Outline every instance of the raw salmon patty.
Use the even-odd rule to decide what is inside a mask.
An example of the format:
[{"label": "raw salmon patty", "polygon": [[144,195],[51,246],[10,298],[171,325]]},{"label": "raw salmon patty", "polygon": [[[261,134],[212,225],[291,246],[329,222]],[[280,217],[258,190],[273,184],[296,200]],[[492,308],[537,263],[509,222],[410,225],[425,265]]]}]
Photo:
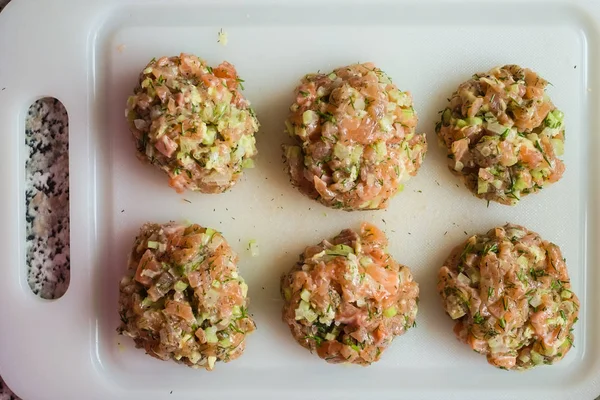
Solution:
[{"label": "raw salmon patty", "polygon": [[317,245],[307,247],[292,270],[281,278],[281,292],[284,299],[283,319],[288,325],[294,338],[304,347],[317,353],[322,358],[331,363],[349,363],[368,365],[380,359],[381,354],[391,343],[395,337],[403,334],[415,324],[419,291],[419,286],[413,279],[410,269],[396,262],[387,251],[387,237],[373,225],[363,223],[359,232],[349,229],[344,230],[330,241],[324,240]]},{"label": "raw salmon patty", "polygon": [[295,90],[296,100],[290,108],[291,112],[286,122],[286,130],[298,143],[292,146],[284,146],[285,157],[292,184],[304,194],[330,207],[348,210],[382,209],[386,207],[390,198],[403,189],[403,182],[416,174],[423,160],[427,147],[425,135],[415,133],[417,118],[410,93],[400,91],[385,73],[369,62],[339,68],[328,74],[307,74]]},{"label": "raw salmon patty", "polygon": [[162,360],[174,360],[192,367],[213,370],[216,361],[228,362],[240,356],[244,352],[246,335],[255,330],[255,325],[248,313],[247,285],[237,271],[238,258],[220,233],[210,228],[204,228],[196,224],[186,225],[171,223],[163,225],[148,223],[141,227],[130,254],[127,273],[120,283],[119,312],[122,321],[117,331],[132,338],[138,348],[144,348],[147,354]]},{"label": "raw salmon patty", "polygon": [[563,115],[553,104],[545,92],[548,82],[531,70],[514,65],[505,65],[484,73],[475,74],[471,79],[461,84],[451,97],[449,106],[441,112],[441,120],[436,126],[436,132],[441,143],[446,147],[450,170],[461,178],[468,189],[480,198],[508,205],[514,205],[524,196],[538,191],[561,178],[566,167],[558,157],[563,154],[565,134]]},{"label": "raw salmon patty", "polygon": [[447,313],[455,322],[454,332],[458,338],[477,352],[486,355],[488,362],[497,367],[512,370],[528,369],[538,365],[555,363],[563,358],[571,348],[574,340],[572,329],[579,312],[579,300],[572,291],[565,260],[558,246],[542,239],[538,234],[518,225],[507,225],[489,230],[487,234],[475,235],[454,249],[439,272],[437,288]]},{"label": "raw salmon patty", "polygon": [[254,134],[258,131],[259,124],[249,103],[241,93],[242,84],[233,65],[224,62],[213,69],[195,55],[182,54],[178,56],[151,60],[140,74],[139,83],[127,102],[126,114],[131,132],[135,138],[138,158],[156,166],[169,176],[169,185],[179,192],[190,190],[208,193],[221,193],[232,187],[241,176],[242,170],[253,166],[253,158],[257,153]]}]

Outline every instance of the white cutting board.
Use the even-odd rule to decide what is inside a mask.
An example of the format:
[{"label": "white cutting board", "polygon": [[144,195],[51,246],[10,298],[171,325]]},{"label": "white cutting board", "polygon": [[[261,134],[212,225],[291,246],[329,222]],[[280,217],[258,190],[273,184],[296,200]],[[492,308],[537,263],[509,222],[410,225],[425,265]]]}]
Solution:
[{"label": "white cutting board", "polygon": [[[0,373],[12,389],[25,399],[209,399],[214,398],[285,399],[591,399],[600,392],[600,261],[598,228],[600,100],[600,2],[563,0],[550,4],[535,0],[514,2],[480,1],[340,1],[253,1],[13,0],[0,16],[0,88],[0,133],[3,143],[0,170],[4,188],[0,201],[0,253],[5,257],[0,269]],[[401,89],[413,92],[421,132],[427,132],[430,149],[422,169],[385,211],[352,213],[327,209],[302,196],[290,186],[281,161],[280,144],[288,140],[282,130],[294,87],[303,74],[360,61],[372,61],[389,74]],[[116,334],[118,286],[134,236],[142,222],[186,219],[221,230],[241,257],[240,268],[250,287],[251,307],[259,329],[249,336],[244,356],[209,373],[155,360],[134,349],[132,341]],[[574,290],[582,301],[580,319],[575,328],[575,347],[559,364],[522,373],[500,371],[456,340],[435,289],[437,272],[450,249],[467,237],[508,221],[522,224],[561,246],[567,261]],[[221,195],[177,194],[167,186],[165,176],[136,160],[123,113],[126,97],[136,84],[138,72],[151,57],[193,52],[215,65],[225,59],[236,65],[263,127],[257,136],[259,153],[256,165],[231,192]],[[367,368],[329,365],[297,345],[280,319],[279,276],[291,267],[302,248],[347,227],[357,228],[362,219],[374,222],[388,233],[392,255],[412,268],[422,291],[417,327],[395,341],[379,362]],[[490,204],[471,196],[447,170],[445,157],[433,133],[434,123],[454,88],[473,74],[510,62],[535,69],[553,84],[548,91],[557,106],[565,112],[567,124],[566,173],[561,181],[513,207]],[[29,103],[41,96],[53,96],[62,101],[69,113],[70,155],[71,281],[67,294],[57,301],[44,301],[31,294],[26,281],[24,183],[24,122]],[[250,239],[258,240],[261,256],[252,259],[245,247]],[[229,35],[227,47],[217,44],[217,33],[222,27]]]}]

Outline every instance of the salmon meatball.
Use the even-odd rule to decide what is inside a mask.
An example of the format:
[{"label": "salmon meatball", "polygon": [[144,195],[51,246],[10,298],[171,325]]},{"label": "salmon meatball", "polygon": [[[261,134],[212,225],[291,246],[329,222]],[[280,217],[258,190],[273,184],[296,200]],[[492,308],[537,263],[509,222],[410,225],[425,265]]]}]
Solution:
[{"label": "salmon meatball", "polygon": [[324,240],[317,245],[307,247],[292,270],[281,278],[281,292],[284,299],[283,318],[297,342],[312,352],[316,351],[319,357],[331,363],[349,363],[368,365],[380,359],[381,354],[391,343],[395,337],[403,334],[415,324],[419,290],[418,284],[414,281],[409,268],[395,261],[387,251],[387,237],[373,225],[363,223],[359,232],[349,229],[344,230],[330,241]]},{"label": "salmon meatball", "polygon": [[240,356],[244,352],[246,335],[255,330],[255,325],[248,313],[247,285],[237,271],[238,258],[220,233],[210,228],[204,228],[196,224],[186,225],[171,223],[163,225],[148,222],[141,227],[130,254],[127,273],[120,283],[119,312],[122,321],[117,331],[134,339],[136,347],[145,349],[147,354],[162,360],[173,360],[191,367],[212,370],[217,361],[227,362]]},{"label": "salmon meatball", "polygon": [[542,239],[537,233],[529,231],[521,226],[508,224],[502,227],[492,229],[486,234],[472,236],[464,243],[454,249],[439,272],[437,288],[447,313],[455,322],[454,331],[459,340],[467,344],[476,352],[486,355],[488,362],[497,367],[510,370],[524,370],[538,365],[555,363],[563,358],[571,348],[574,340],[572,329],[579,312],[579,300],[572,291],[566,264],[559,247]]},{"label": "salmon meatball", "polygon": [[427,147],[425,135],[415,133],[417,118],[410,93],[400,91],[385,73],[369,62],[339,68],[328,74],[307,74],[295,91],[296,98],[286,123],[287,132],[298,142],[292,146],[284,146],[285,157],[292,184],[304,194],[330,207],[348,210],[382,209],[386,207],[390,198],[403,189],[403,182],[416,174],[423,160]]},{"label": "salmon meatball", "polygon": [[249,103],[241,93],[241,81],[234,66],[225,61],[213,69],[204,61],[193,55],[182,54],[176,57],[153,59],[141,72],[138,85],[127,101],[126,114],[131,132],[135,139],[138,158],[163,170],[169,176],[169,185],[179,192],[189,190],[207,193],[221,193],[232,187],[242,175],[242,169],[253,166],[253,158],[256,154],[255,137],[259,124]]},{"label": "salmon meatball", "polygon": [[561,178],[566,167],[558,157],[563,154],[565,134],[563,115],[553,104],[544,91],[548,82],[529,69],[513,65],[505,65],[484,73],[475,74],[471,79],[461,84],[451,97],[449,106],[441,112],[441,120],[436,126],[436,132],[441,143],[446,147],[450,170],[461,178],[468,189],[480,198],[508,205],[514,205],[524,196],[538,191]]}]

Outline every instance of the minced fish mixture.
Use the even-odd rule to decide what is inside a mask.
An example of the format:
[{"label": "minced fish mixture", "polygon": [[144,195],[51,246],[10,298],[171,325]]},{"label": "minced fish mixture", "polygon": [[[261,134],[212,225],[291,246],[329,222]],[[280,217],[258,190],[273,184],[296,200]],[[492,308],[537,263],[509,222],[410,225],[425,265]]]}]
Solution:
[{"label": "minced fish mixture", "polygon": [[187,189],[207,193],[221,193],[232,187],[241,177],[243,169],[254,167],[253,158],[257,153],[254,136],[260,125],[249,103],[241,93],[243,79],[238,76],[235,67],[226,61],[213,69],[195,55],[182,54],[174,57],[165,57],[151,60],[140,74],[139,84],[128,99],[126,113],[131,132],[135,138],[138,158],[157,166],[169,176],[169,185],[180,193]]},{"label": "minced fish mixture", "polygon": [[558,157],[563,155],[565,135],[564,116],[553,104],[545,92],[548,82],[531,70],[514,65],[505,65],[484,73],[475,74],[471,79],[461,84],[449,100],[449,106],[441,112],[441,120],[436,126],[436,131],[441,143],[446,147],[450,170],[461,178],[468,189],[478,197],[503,204],[514,205],[524,196],[538,191],[561,178],[566,167]]},{"label": "minced fish mixture", "polygon": [[387,250],[387,239],[381,231],[371,224],[363,223],[359,232],[347,228],[330,241],[324,240],[317,245],[307,247],[292,270],[281,278],[281,292],[284,299],[283,320],[289,327],[294,338],[304,347],[317,353],[319,357],[331,363],[349,363],[367,365],[379,360],[383,351],[389,346],[395,337],[403,334],[414,325],[418,307],[419,286],[413,279],[410,269],[394,260]]},{"label": "minced fish mixture", "polygon": [[565,260],[558,246],[542,239],[538,234],[518,225],[507,225],[489,230],[487,234],[475,235],[454,249],[439,272],[437,288],[447,313],[455,322],[454,331],[459,340],[469,345],[474,351],[486,355],[488,362],[497,367],[510,370],[522,370],[545,364],[554,364],[563,358],[573,345],[573,325],[577,321],[579,312],[579,300],[572,290]]},{"label": "minced fish mixture", "polygon": [[220,233],[210,228],[204,228],[196,224],[184,225],[175,223],[163,224],[147,223],[141,227],[130,254],[127,273],[120,283],[119,312],[122,321],[117,331],[134,339],[136,347],[145,349],[146,353],[161,360],[174,360],[192,367],[212,370],[218,361],[228,362],[240,356],[244,352],[246,335],[255,330],[255,325],[248,312],[247,286],[237,269],[238,258]]},{"label": "minced fish mixture", "polygon": [[386,207],[390,198],[403,189],[403,183],[416,174],[423,160],[427,147],[425,135],[415,133],[417,118],[410,93],[400,91],[386,74],[370,62],[338,68],[328,74],[319,73],[306,75],[296,89],[296,99],[290,109],[291,113],[286,122],[286,130],[298,143],[292,146],[284,146],[285,157],[292,184],[304,194],[330,207],[348,210],[382,209]]}]

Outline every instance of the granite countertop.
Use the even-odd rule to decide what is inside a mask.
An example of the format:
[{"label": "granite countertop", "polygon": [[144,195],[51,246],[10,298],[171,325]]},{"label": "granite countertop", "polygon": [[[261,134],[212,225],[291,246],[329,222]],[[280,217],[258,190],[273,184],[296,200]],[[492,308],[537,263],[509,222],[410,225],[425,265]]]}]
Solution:
[{"label": "granite countertop", "polygon": [[[29,157],[27,161],[26,186],[27,256],[29,285],[34,293],[45,299],[59,298],[65,293],[68,286],[70,273],[69,256],[69,226],[68,150],[68,120],[66,111],[56,99],[40,99],[30,107],[26,123],[26,143],[29,147]],[[17,396],[9,389],[0,376],[0,400],[20,400]],[[0,12],[4,7],[11,0],[0,0]]]}]

